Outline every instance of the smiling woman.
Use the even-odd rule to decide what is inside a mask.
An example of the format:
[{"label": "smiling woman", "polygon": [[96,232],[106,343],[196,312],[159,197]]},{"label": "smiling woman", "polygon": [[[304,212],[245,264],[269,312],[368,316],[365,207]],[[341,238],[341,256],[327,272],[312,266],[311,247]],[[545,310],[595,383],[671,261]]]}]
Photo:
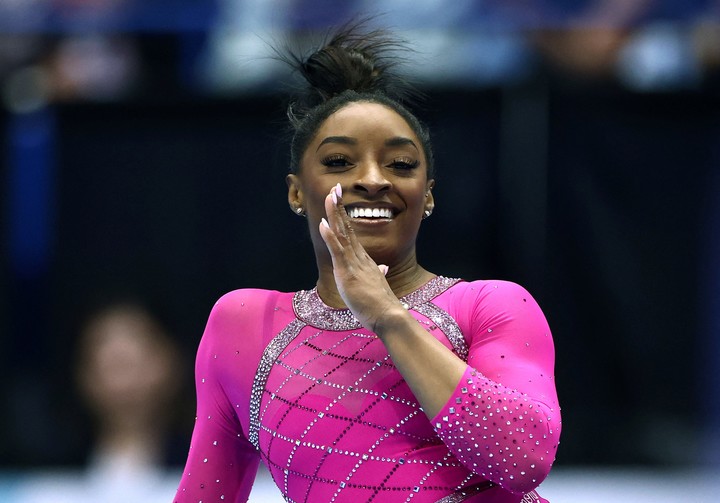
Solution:
[{"label": "smiling woman", "polygon": [[252,289],[237,290],[224,295],[213,308],[198,352],[196,370],[198,412],[188,460],[176,498],[177,503],[204,501],[246,501],[260,461],[265,464],[287,502],[383,501],[505,503],[543,501],[534,490],[549,473],[560,438],[560,415],[553,378],[554,348],[547,322],[531,295],[518,285],[500,280],[465,281],[436,275],[418,264],[415,249],[420,223],[434,211],[433,160],[428,131],[402,103],[408,92],[392,71],[393,61],[387,52],[399,46],[382,32],[363,33],[361,25],[343,27],[329,42],[306,58],[289,57],[309,84],[287,113],[295,130],[291,151],[291,173],[287,176],[288,200],[292,211],[307,218],[318,271],[317,285],[309,290],[290,293]]},{"label": "smiling woman", "polygon": [[[427,162],[422,150],[417,147],[420,141],[404,119],[386,105],[365,101],[356,101],[347,105],[327,118],[304,153],[298,173],[288,175],[289,202],[292,207],[305,209],[308,218],[316,256],[325,258],[324,262],[330,265],[328,248],[320,235],[317,225],[326,214],[324,201],[331,188],[337,184],[345,191],[344,206],[353,223],[351,227],[365,250],[375,260],[390,266],[394,273],[398,268],[415,263],[414,248],[420,223],[425,211],[431,212],[434,205],[431,191],[434,181],[427,178]],[[336,307],[345,307],[344,301],[335,297]],[[332,274],[332,268],[325,267],[326,274]],[[327,291],[328,301],[335,293]]]}]

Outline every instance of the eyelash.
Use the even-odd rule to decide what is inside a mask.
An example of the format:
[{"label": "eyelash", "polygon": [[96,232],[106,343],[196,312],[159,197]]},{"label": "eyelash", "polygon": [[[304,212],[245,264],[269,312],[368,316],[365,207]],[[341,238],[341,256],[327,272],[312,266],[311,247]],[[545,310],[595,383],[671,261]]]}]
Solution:
[{"label": "eyelash", "polygon": [[389,165],[396,169],[407,170],[411,170],[417,168],[419,164],[419,160],[412,160],[405,158],[401,159],[394,160],[394,161]]},{"label": "eyelash", "polygon": [[[388,166],[394,169],[405,170],[411,170],[417,168],[420,164],[419,160],[411,160],[408,158],[400,158],[392,161]],[[324,166],[332,168],[347,167],[350,163],[346,157],[342,155],[333,155],[323,159],[321,162]]]},{"label": "eyelash", "polygon": [[324,166],[332,168],[346,167],[349,163],[346,157],[342,155],[332,155],[323,159],[321,162]]}]

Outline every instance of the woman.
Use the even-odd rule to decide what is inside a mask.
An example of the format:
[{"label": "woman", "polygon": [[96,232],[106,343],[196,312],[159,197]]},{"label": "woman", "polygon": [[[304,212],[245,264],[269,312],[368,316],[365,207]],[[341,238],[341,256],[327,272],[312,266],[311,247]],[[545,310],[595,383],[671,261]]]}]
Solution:
[{"label": "woman", "polygon": [[287,502],[399,501],[438,502],[498,502],[542,501],[533,490],[548,474],[559,440],[560,418],[553,378],[554,348],[546,320],[532,297],[518,285],[500,281],[464,281],[437,276],[418,265],[414,247],[420,224],[434,209],[431,147],[426,129],[394,98],[399,87],[387,51],[396,47],[381,32],[363,33],[347,27],[307,59],[294,59],[309,85],[308,93],[289,108],[289,116],[295,131],[291,148],[292,173],[287,177],[291,210],[307,218],[319,275],[315,289],[293,293],[245,289],[225,294],[213,308],[198,353],[196,369],[198,412],[187,465],[176,497],[176,502],[246,501],[260,460],[266,464]]}]

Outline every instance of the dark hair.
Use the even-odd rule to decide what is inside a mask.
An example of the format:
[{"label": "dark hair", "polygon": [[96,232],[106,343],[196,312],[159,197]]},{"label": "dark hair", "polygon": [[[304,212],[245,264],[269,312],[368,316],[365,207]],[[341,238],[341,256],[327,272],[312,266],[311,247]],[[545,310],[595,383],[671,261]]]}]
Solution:
[{"label": "dark hair", "polygon": [[288,107],[287,113],[292,129],[290,170],[297,173],[302,155],[321,125],[328,117],[348,104],[356,102],[369,102],[383,105],[395,111],[406,121],[421,142],[427,162],[428,177],[433,177],[434,165],[429,131],[404,104],[420,99],[421,95],[409,82],[394,71],[402,59],[399,54],[408,50],[403,42],[389,35],[385,30],[377,29],[369,31],[365,29],[368,19],[343,25],[324,43],[309,56],[304,57],[289,50],[280,58],[291,65],[304,79],[305,85]]}]

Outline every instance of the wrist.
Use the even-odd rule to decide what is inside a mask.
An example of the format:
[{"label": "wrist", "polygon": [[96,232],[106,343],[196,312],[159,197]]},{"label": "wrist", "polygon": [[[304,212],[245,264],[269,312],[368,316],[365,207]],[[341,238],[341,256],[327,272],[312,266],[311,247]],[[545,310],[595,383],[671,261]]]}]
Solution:
[{"label": "wrist", "polygon": [[417,322],[403,305],[399,302],[385,310],[382,316],[378,318],[373,328],[373,332],[382,340],[390,336],[394,333],[407,331],[411,327]]}]

